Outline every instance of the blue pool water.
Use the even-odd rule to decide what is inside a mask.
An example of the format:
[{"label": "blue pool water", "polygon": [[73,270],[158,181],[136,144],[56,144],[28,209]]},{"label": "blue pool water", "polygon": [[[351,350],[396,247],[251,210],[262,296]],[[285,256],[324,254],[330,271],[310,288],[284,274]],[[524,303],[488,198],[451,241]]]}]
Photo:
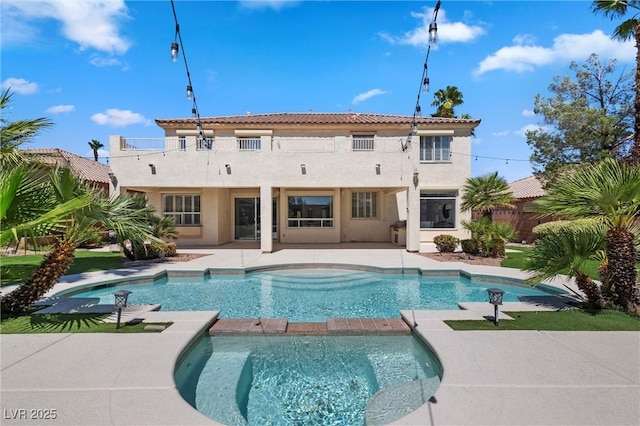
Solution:
[{"label": "blue pool water", "polygon": [[203,414],[225,425],[365,425],[386,424],[402,417],[424,404],[435,392],[440,382],[442,371],[436,357],[417,339],[410,336],[266,336],[254,337],[204,337],[181,362],[175,372],[176,386],[185,400]]},{"label": "blue pool water", "polygon": [[459,302],[488,302],[487,288],[493,287],[505,290],[504,301],[518,301],[518,295],[549,295],[541,290],[534,288],[468,280],[463,277],[427,277],[417,274],[391,274],[335,269],[287,269],[274,271],[249,273],[245,275],[212,275],[201,278],[165,278],[149,284],[125,284],[115,287],[106,287],[74,294],[79,297],[100,297],[103,304],[113,303],[113,292],[122,289],[130,290],[129,304],[148,304],[159,303],[165,311],[219,310],[221,318],[287,318],[291,322],[324,322],[327,318],[390,317],[399,317],[399,310],[411,310],[456,309]]}]

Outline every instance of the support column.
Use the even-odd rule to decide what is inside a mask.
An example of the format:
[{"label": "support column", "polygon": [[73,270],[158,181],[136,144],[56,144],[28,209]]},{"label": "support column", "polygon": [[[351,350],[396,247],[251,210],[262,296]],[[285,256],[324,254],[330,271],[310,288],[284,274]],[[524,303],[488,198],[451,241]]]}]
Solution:
[{"label": "support column", "polygon": [[406,250],[410,252],[418,252],[420,247],[420,192],[419,185],[412,185],[407,188],[407,211],[406,234]]},{"label": "support column", "polygon": [[260,224],[261,234],[261,249],[262,253],[271,253],[273,250],[272,225],[273,221],[272,206],[272,186],[260,186],[260,214],[261,220]]}]

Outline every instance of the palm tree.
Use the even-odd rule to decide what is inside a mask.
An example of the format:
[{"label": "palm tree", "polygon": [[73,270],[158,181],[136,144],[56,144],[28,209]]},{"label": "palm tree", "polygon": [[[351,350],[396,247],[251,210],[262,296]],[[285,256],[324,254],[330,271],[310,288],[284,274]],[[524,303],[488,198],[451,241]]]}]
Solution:
[{"label": "palm tree", "polygon": [[104,145],[99,141],[95,139],[93,139],[89,142],[88,143],[91,148],[92,148],[94,156],[94,160],[97,162],[99,158],[98,150],[104,147]]},{"label": "palm tree", "polygon": [[635,245],[634,222],[638,217],[640,210],[640,165],[623,164],[612,158],[608,158],[594,164],[584,164],[572,170],[566,171],[547,187],[547,195],[533,202],[533,209],[539,213],[554,214],[569,218],[584,218],[591,217],[599,219],[607,228],[605,239],[605,247],[607,263],[605,280],[615,294],[615,303],[630,312],[640,312],[640,297],[637,286],[637,271],[635,267],[637,256]]},{"label": "palm tree", "polygon": [[[635,90],[636,90],[634,103],[635,111],[634,134],[634,144],[631,151],[631,160],[635,163],[640,163],[640,19],[638,19],[638,12],[632,17],[622,22],[614,31],[613,38],[621,41],[634,40],[636,48]],[[616,19],[623,18],[631,8],[638,10],[640,9],[640,1],[636,0],[594,0],[591,7],[593,12],[603,14],[611,19]]]},{"label": "palm tree", "polygon": [[463,192],[461,208],[464,211],[474,210],[481,211],[485,217],[492,221],[492,211],[497,208],[504,207],[513,207],[515,200],[507,182],[503,177],[499,177],[497,170],[496,172],[472,178],[468,178],[463,188]]},{"label": "palm tree", "polygon": [[455,116],[454,108],[463,104],[463,95],[456,86],[448,86],[444,89],[439,89],[434,94],[434,101],[432,102],[432,106],[437,106],[437,111],[431,116],[438,117],[446,117],[450,118]]},{"label": "palm tree", "polygon": [[589,227],[564,226],[554,233],[549,234],[536,240],[536,244],[528,260],[526,271],[536,272],[527,282],[534,283],[547,280],[561,274],[565,274],[571,278],[575,278],[576,285],[583,293],[586,298],[589,307],[603,307],[604,305],[601,289],[592,278],[587,275],[585,267],[588,260],[601,260],[605,243],[606,227],[600,222],[596,221]]},{"label": "palm tree", "polygon": [[51,251],[30,277],[15,290],[0,299],[3,313],[22,313],[27,307],[40,298],[57,283],[61,276],[65,274],[73,262],[76,247],[92,236],[92,230],[96,228],[114,230],[119,243],[129,240],[137,242],[148,241],[161,244],[159,240],[152,235],[150,227],[146,220],[147,207],[139,209],[130,195],[124,195],[111,199],[106,197],[96,190],[89,187],[68,169],[54,169],[50,175],[53,197],[59,205],[65,205],[73,200],[88,200],[83,207],[64,217],[64,231],[58,234]]},{"label": "palm tree", "polygon": [[18,149],[22,144],[27,142],[37,134],[41,130],[54,124],[49,118],[39,118],[28,120],[20,120],[12,122],[8,122],[5,118],[5,110],[9,105],[13,96],[9,89],[5,89],[0,96],[0,165],[5,166],[15,166],[26,160]]}]

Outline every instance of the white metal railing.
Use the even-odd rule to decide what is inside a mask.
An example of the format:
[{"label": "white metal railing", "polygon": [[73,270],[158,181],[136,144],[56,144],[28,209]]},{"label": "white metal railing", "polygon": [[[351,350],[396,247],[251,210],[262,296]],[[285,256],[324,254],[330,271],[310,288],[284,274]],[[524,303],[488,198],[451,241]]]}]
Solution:
[{"label": "white metal railing", "polygon": [[255,151],[261,149],[261,137],[237,137],[238,151]]},{"label": "white metal railing", "polygon": [[370,136],[353,136],[352,141],[352,151],[374,151],[374,138]]},{"label": "white metal railing", "polygon": [[306,228],[311,227],[332,228],[334,223],[333,218],[288,218],[288,227],[293,228]]}]

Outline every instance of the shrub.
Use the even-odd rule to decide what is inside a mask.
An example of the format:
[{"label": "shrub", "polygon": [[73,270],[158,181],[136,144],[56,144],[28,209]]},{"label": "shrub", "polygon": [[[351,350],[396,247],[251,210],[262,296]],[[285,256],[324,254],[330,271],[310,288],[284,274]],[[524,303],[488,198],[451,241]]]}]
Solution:
[{"label": "shrub", "polygon": [[468,254],[475,255],[479,254],[479,247],[477,241],[473,239],[464,239],[460,241],[462,251]]},{"label": "shrub", "polygon": [[103,238],[98,228],[91,228],[86,231],[86,235],[82,242],[77,246],[80,248],[90,248],[99,247],[102,243]]},{"label": "shrub", "polygon": [[165,257],[176,257],[177,255],[177,244],[174,242],[170,242],[166,244],[165,251]]},{"label": "shrub", "polygon": [[591,218],[581,218],[583,219],[569,220],[561,220],[549,222],[538,225],[533,228],[533,232],[536,239],[545,237],[551,234],[557,234],[566,229],[572,229],[579,231],[592,228],[598,224],[598,220]]},{"label": "shrub", "polygon": [[434,242],[438,251],[441,252],[454,252],[459,244],[460,240],[452,235],[442,234],[443,235],[438,235],[434,237]]}]

